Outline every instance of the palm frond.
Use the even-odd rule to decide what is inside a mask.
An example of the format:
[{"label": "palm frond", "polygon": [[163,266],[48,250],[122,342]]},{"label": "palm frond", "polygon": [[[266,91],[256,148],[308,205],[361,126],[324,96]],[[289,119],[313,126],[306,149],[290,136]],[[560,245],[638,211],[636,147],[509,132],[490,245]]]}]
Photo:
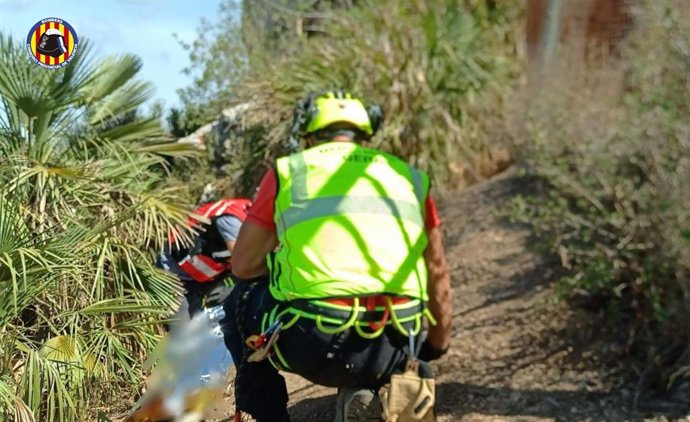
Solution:
[{"label": "palm frond", "polygon": [[169,313],[169,310],[159,308],[160,304],[154,301],[137,299],[136,297],[128,298],[123,297],[121,298],[106,299],[89,305],[78,311],[82,314],[87,315],[97,315],[123,313],[146,314],[152,315]]},{"label": "palm frond", "polygon": [[101,124],[107,119],[111,119],[137,109],[140,106],[153,97],[154,91],[153,85],[147,82],[141,81],[131,81],[99,102],[95,102],[92,107],[92,114],[89,118],[89,123],[93,125]]},{"label": "palm frond", "polygon": [[111,128],[109,128],[99,132],[100,137],[119,142],[128,142],[146,140],[160,140],[169,138],[165,134],[161,127],[158,119],[153,118],[147,119],[140,119]]},{"label": "palm frond", "polygon": [[0,69],[0,95],[15,106],[20,111],[29,117],[35,117],[52,110],[55,106],[54,101],[45,88],[49,79],[49,74],[41,71],[40,67],[36,66],[28,60],[22,60],[21,57],[24,52],[21,44],[15,43],[12,39],[0,34],[0,61],[3,65]]},{"label": "palm frond", "polygon": [[33,413],[27,405],[17,396],[12,382],[4,376],[0,380],[0,416],[2,416],[4,420],[11,420],[17,422],[35,422],[36,420]]},{"label": "palm frond", "polygon": [[167,141],[151,141],[134,148],[133,152],[144,154],[154,154],[172,157],[191,157],[200,155],[199,149],[195,146],[191,144]]},{"label": "palm frond", "polygon": [[99,63],[97,69],[90,80],[90,83],[81,87],[81,91],[84,96],[84,101],[89,104],[99,101],[112,94],[129,82],[138,73],[142,66],[141,59],[131,53],[118,56],[112,56],[107,58]]},{"label": "palm frond", "polygon": [[151,96],[150,84],[133,80],[142,65],[136,56],[127,55],[96,61],[85,41],[68,67],[47,73],[26,59],[22,44],[0,34],[0,154],[4,158],[0,164],[0,304],[0,374],[0,413],[10,408],[9,419],[25,422],[39,420],[48,422],[86,420],[93,415],[93,404],[103,405],[110,381],[133,387],[141,380],[140,361],[154,347],[161,329],[157,324],[176,306],[182,287],[170,276],[154,267],[154,255],[173,227],[182,226],[190,210],[180,204],[179,189],[163,188],[167,167],[164,155],[183,156],[193,153],[189,146],[175,144],[166,137],[158,119],[137,117],[135,110]]}]

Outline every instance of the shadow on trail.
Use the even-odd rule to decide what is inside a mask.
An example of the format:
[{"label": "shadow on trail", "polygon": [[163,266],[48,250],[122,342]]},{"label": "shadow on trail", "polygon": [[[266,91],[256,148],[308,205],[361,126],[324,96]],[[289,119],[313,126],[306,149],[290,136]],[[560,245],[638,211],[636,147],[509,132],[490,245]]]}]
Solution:
[{"label": "shadow on trail", "polygon": [[304,399],[289,408],[290,417],[292,422],[303,422],[331,421],[335,418],[336,395],[330,395],[321,397]]},{"label": "shadow on trail", "polygon": [[524,269],[508,278],[497,277],[494,283],[492,283],[477,290],[487,298],[480,303],[474,306],[461,308],[452,316],[455,318],[461,318],[478,310],[505,302],[525,297],[529,297],[535,294],[543,288],[547,288],[553,280],[557,273],[551,265],[546,264]]},{"label": "shadow on trail", "polygon": [[[576,422],[586,420],[592,422],[641,422],[650,417],[664,417],[671,420],[685,416],[690,409],[675,408],[662,411],[638,413],[612,403],[616,400],[610,394],[583,390],[570,391],[558,390],[533,390],[496,387],[487,387],[454,382],[438,384],[436,410],[440,419],[459,420],[464,417],[469,419],[489,417],[513,417],[519,420],[526,418],[540,418],[551,419],[557,422]],[[330,421],[335,417],[336,395],[306,399],[289,408],[291,419],[295,422],[307,422]]]},{"label": "shadow on trail", "polygon": [[525,417],[553,419],[558,422],[572,422],[581,421],[604,422],[643,421],[645,417],[653,416],[671,418],[681,417],[686,414],[678,408],[651,415],[633,412],[629,409],[615,404],[616,398],[606,392],[592,392],[584,390],[567,391],[563,390],[523,389],[516,389],[501,387],[486,387],[452,382],[442,384],[437,387],[437,410],[440,416],[447,415],[454,420],[470,414],[504,417],[516,417],[517,421]]}]

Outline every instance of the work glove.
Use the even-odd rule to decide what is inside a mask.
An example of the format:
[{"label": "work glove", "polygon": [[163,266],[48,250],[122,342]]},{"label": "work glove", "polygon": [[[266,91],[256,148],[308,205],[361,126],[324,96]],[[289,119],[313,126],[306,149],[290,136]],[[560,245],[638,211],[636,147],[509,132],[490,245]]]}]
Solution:
[{"label": "work glove", "polygon": [[211,307],[222,305],[227,297],[229,296],[232,291],[233,287],[221,284],[211,290],[206,297],[205,302],[206,306]]},{"label": "work glove", "polygon": [[427,362],[440,359],[444,355],[448,352],[448,348],[441,350],[437,349],[428,342],[426,339],[422,344],[418,355],[418,359]]}]

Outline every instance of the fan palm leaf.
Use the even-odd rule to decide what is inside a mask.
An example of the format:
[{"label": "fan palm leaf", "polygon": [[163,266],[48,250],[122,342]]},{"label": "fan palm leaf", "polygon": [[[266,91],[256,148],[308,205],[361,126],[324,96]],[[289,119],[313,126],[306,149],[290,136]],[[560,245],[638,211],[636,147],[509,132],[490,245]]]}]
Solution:
[{"label": "fan palm leaf", "polygon": [[105,401],[112,383],[133,387],[141,380],[141,358],[153,347],[160,332],[159,324],[176,304],[181,289],[171,277],[153,266],[154,256],[172,228],[183,227],[190,209],[180,204],[180,192],[164,185],[168,170],[165,156],[183,157],[193,152],[190,146],[176,144],[166,137],[157,119],[141,117],[136,110],[152,96],[151,84],[134,79],[141,68],[141,60],[131,54],[95,60],[89,42],[84,40],[75,58],[66,67],[49,73],[27,60],[21,44],[0,33],[0,153],[4,157],[0,166],[0,368],[0,411],[17,421],[71,421],[88,419],[93,409]]}]

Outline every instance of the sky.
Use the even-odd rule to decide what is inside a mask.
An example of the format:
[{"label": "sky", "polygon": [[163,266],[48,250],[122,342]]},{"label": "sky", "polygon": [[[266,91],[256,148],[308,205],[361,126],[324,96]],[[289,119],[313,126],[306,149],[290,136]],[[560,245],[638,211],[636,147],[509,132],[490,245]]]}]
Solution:
[{"label": "sky", "polygon": [[180,104],[175,90],[191,85],[192,77],[182,74],[182,69],[189,64],[188,54],[173,37],[173,32],[183,41],[190,42],[196,38],[196,29],[199,25],[202,17],[214,22],[221,0],[0,0],[0,30],[24,41],[33,25],[39,20],[50,17],[60,18],[71,24],[80,40],[84,37],[89,38],[100,56],[123,53],[134,53],[142,59],[144,65],[138,77],[152,82],[156,88],[155,100],[163,100],[166,108]]}]

